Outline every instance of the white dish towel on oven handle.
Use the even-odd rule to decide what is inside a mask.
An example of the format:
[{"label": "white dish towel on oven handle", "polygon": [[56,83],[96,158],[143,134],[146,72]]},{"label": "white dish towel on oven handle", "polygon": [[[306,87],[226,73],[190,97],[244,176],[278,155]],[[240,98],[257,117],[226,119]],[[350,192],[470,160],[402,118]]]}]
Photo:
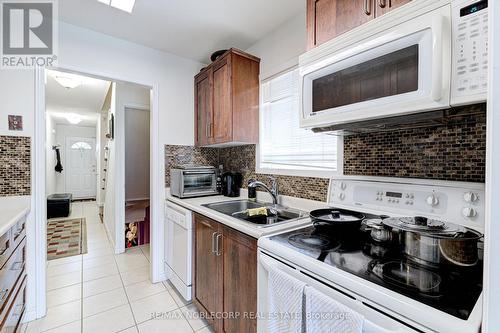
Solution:
[{"label": "white dish towel on oven handle", "polygon": [[269,266],[268,273],[268,277],[269,281],[268,285],[269,305],[268,333],[303,333],[303,307],[305,283],[278,269]]},{"label": "white dish towel on oven handle", "polygon": [[314,287],[305,286],[305,318],[306,333],[362,333],[363,329],[364,317],[360,314],[318,291]]}]

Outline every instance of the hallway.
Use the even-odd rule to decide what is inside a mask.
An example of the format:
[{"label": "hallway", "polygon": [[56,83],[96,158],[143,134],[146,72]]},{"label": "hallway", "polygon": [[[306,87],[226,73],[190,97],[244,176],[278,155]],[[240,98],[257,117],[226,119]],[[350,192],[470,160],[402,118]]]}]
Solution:
[{"label": "hallway", "polygon": [[47,305],[48,309],[46,317],[27,323],[25,333],[60,333],[89,332],[109,333],[122,332],[126,333],[183,332],[210,332],[205,321],[200,319],[194,309],[194,305],[186,303],[168,283],[152,284],[149,279],[149,246],[138,247],[128,250],[123,254],[115,255],[112,245],[108,239],[103,225],[99,220],[96,202],[74,202],[70,218],[86,217],[88,253],[54,260],[47,262]]}]

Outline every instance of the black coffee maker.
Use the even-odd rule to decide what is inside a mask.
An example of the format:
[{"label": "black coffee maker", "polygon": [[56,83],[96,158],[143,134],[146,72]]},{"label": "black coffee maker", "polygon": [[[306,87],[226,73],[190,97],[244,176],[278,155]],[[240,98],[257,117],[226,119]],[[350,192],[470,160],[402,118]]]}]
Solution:
[{"label": "black coffee maker", "polygon": [[240,193],[240,189],[242,185],[243,177],[241,173],[237,172],[226,172],[222,174],[222,195],[229,197],[239,197]]}]

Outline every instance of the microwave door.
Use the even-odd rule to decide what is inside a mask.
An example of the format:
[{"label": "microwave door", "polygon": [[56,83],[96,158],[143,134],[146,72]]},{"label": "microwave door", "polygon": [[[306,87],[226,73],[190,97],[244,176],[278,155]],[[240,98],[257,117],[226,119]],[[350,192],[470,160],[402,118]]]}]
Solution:
[{"label": "microwave door", "polygon": [[440,108],[449,106],[449,52],[445,52],[450,41],[449,32],[445,27],[445,18],[444,14],[425,15],[368,39],[337,53],[332,54],[325,60],[301,68],[301,127],[311,128],[358,121]]}]

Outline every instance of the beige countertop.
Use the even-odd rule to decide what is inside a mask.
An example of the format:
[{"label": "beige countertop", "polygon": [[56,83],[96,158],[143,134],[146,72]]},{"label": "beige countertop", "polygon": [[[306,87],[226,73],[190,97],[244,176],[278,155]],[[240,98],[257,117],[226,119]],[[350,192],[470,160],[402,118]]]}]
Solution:
[{"label": "beige countertop", "polygon": [[[247,191],[242,188],[240,197],[225,197],[221,195],[181,199],[171,195],[168,187],[166,190],[166,200],[212,219],[255,238],[293,228],[302,225],[310,224],[310,220],[308,217],[299,220],[270,227],[258,227],[254,224],[223,214],[201,205],[226,201],[243,200],[247,198]],[[315,209],[328,207],[325,203],[290,197],[280,196],[279,204],[286,206],[305,211],[309,211]],[[258,201],[271,202],[271,197],[266,193],[258,192]]]},{"label": "beige countertop", "polygon": [[23,218],[29,213],[30,209],[30,196],[11,196],[7,197],[0,197],[0,235],[2,235],[6,232],[16,223]]}]

